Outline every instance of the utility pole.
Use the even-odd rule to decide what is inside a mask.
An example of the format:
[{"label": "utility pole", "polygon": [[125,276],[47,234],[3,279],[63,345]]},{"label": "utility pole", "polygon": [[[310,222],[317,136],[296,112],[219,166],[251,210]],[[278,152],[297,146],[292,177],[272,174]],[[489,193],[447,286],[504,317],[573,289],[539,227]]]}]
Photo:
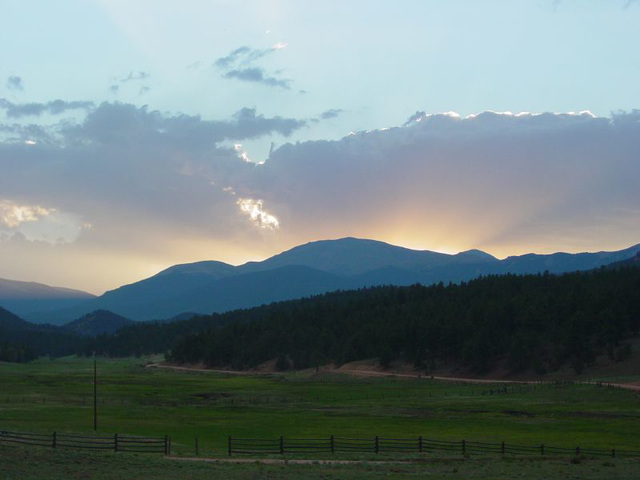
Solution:
[{"label": "utility pole", "polygon": [[94,362],[93,368],[94,373],[93,388],[94,399],[93,410],[93,428],[95,432],[97,429],[97,363],[95,351],[94,350],[93,357]]}]

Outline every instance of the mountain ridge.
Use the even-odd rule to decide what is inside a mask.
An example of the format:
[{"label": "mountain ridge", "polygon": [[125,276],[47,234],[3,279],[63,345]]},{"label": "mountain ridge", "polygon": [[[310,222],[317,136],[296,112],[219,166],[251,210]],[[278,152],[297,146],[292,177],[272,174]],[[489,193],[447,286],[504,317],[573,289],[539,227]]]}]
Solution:
[{"label": "mountain ridge", "polygon": [[152,320],[172,317],[187,311],[202,314],[207,314],[257,306],[271,302],[304,297],[336,290],[353,289],[383,285],[400,285],[460,282],[484,275],[511,273],[519,274],[548,272],[559,273],[591,269],[631,257],[640,250],[639,244],[620,251],[572,254],[562,252],[551,254],[529,254],[508,257],[501,260],[479,250],[469,250],[455,254],[440,253],[427,250],[413,250],[374,240],[347,237],[334,240],[323,240],[300,245],[262,261],[235,266],[213,260],[174,265],[149,278],[106,292],[101,296],[70,308],[25,317],[29,321],[63,323],[94,310],[103,309],[134,320]]}]

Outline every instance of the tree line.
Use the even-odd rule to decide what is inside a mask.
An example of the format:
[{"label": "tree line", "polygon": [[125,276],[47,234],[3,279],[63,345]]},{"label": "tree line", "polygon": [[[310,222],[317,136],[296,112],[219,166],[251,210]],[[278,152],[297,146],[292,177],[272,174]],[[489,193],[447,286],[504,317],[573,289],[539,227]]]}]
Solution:
[{"label": "tree line", "polygon": [[613,360],[624,360],[632,354],[628,340],[640,331],[640,268],[604,269],[560,275],[543,274],[489,276],[458,284],[398,287],[390,286],[335,292],[308,298],[172,322],[146,322],[124,327],[114,334],[86,338],[49,326],[36,326],[19,321],[7,311],[0,311],[0,361],[28,361],[38,356],[85,355],[125,356],[165,353],[167,360],[178,363],[204,363],[210,366],[246,369],[276,358],[277,369],[297,369],[375,358],[385,367],[395,360],[408,362],[427,372],[442,364],[457,364],[479,372],[486,372],[499,362],[514,371],[529,370],[542,373],[555,370],[568,363],[579,373],[600,354],[606,354]]},{"label": "tree line", "polygon": [[385,367],[395,360],[402,360],[427,371],[442,363],[463,365],[479,373],[487,371],[498,362],[504,362],[513,371],[529,369],[541,373],[555,370],[569,362],[578,374],[600,354],[607,354],[612,360],[624,360],[632,353],[626,339],[637,335],[640,328],[640,268],[603,269],[586,273],[490,276],[458,284],[399,287],[388,286],[334,293],[207,317],[212,324],[207,330],[185,336],[176,343],[167,355],[168,360],[179,363],[204,363],[210,366],[230,366],[237,369],[250,368],[268,360],[277,359],[277,367],[301,369],[331,363],[340,364],[357,360],[375,358]]}]

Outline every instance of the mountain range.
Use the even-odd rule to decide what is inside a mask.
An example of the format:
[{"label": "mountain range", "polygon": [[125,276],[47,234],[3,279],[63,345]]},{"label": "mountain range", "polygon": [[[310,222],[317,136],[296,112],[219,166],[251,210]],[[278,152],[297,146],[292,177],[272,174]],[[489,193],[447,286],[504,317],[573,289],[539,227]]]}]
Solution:
[{"label": "mountain range", "polygon": [[605,265],[630,259],[640,251],[640,244],[620,251],[575,254],[557,253],[548,255],[530,254],[499,259],[479,250],[470,250],[453,255],[429,251],[412,250],[373,240],[350,238],[307,243],[262,261],[236,266],[216,261],[205,261],[173,266],[149,278],[115,289],[95,298],[82,292],[63,289],[41,290],[58,296],[52,300],[69,303],[59,306],[42,308],[50,299],[22,293],[22,297],[12,297],[3,290],[4,283],[0,283],[0,304],[32,322],[63,324],[95,310],[107,310],[136,321],[168,318],[187,312],[206,314],[256,306],[267,303],[309,296],[336,290],[355,289],[370,286],[444,283],[465,281],[483,275],[511,273],[519,274],[544,272],[559,273],[593,269]]}]

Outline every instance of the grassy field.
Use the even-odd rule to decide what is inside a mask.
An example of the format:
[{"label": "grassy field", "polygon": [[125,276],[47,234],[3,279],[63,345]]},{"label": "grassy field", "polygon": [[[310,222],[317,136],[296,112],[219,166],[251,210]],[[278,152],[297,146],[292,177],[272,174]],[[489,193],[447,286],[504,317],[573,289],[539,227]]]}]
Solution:
[{"label": "grassy field", "polygon": [[325,465],[318,462],[305,465],[285,464],[267,465],[255,463],[235,464],[176,461],[154,456],[139,456],[131,454],[94,452],[89,455],[83,452],[43,449],[28,450],[23,448],[3,447],[0,451],[0,480],[120,480],[124,478],[139,480],[209,480],[213,479],[266,480],[359,480],[363,478],[392,480],[433,478],[450,480],[469,479],[480,479],[565,480],[569,479],[596,480],[608,479],[635,480],[640,476],[640,467],[637,460],[606,460],[584,459],[579,461],[566,459],[501,459],[497,458],[469,459],[434,459],[416,463],[399,463],[379,464],[357,463],[345,465]]},{"label": "grassy field", "polygon": [[[200,456],[224,456],[227,436],[273,438],[282,435],[292,437],[327,437],[331,435],[351,437],[418,437],[451,440],[468,440],[536,445],[541,443],[562,447],[583,447],[640,450],[640,405],[637,395],[631,392],[586,385],[528,387],[508,393],[496,393],[499,387],[488,385],[458,385],[425,379],[359,378],[323,371],[264,376],[234,376],[210,373],[178,372],[145,368],[146,359],[98,359],[99,382],[98,433],[111,434],[116,433],[172,437],[172,453],[185,456],[194,455],[194,437],[199,438]],[[41,360],[28,364],[0,364],[0,429],[39,432],[92,432],[92,359],[73,358]]]}]

